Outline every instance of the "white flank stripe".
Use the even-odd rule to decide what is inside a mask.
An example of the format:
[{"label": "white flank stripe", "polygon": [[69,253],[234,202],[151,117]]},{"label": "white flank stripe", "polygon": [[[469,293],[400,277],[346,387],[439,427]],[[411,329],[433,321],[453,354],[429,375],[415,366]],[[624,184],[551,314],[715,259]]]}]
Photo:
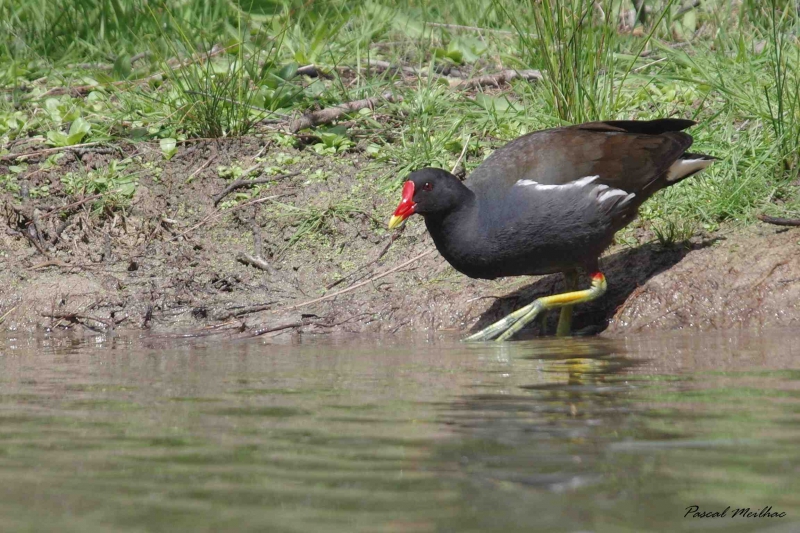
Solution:
[{"label": "white flank stripe", "polygon": [[590,184],[599,178],[599,174],[594,176],[590,176],[584,177],[569,183],[557,185],[541,184],[535,181],[524,179],[518,180],[515,184],[515,186],[532,186],[538,190],[570,189],[571,188],[582,187]]},{"label": "white flank stripe", "polygon": [[591,183],[595,180],[599,179],[599,175],[596,175],[592,176],[588,176],[575,181],[568,184],[568,185],[573,186],[583,186],[587,185]]},{"label": "white flank stripe", "polygon": [[668,170],[667,181],[675,181],[707,167],[713,163],[713,160],[707,159],[678,159]]},{"label": "white flank stripe", "polygon": [[626,196],[629,194],[623,190],[615,189],[611,189],[601,193],[598,197],[598,201],[603,202],[611,198],[619,196]]}]

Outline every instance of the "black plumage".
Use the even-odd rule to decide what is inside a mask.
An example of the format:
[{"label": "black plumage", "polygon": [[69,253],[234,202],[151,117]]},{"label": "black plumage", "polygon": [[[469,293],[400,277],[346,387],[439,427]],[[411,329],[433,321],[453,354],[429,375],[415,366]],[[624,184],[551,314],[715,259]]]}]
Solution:
[{"label": "black plumage", "polygon": [[413,172],[408,178],[413,184],[413,213],[421,214],[438,250],[453,267],[470,277],[491,279],[502,276],[537,275],[582,268],[595,272],[599,256],[611,243],[616,232],[634,219],[640,205],[656,192],[705,168],[713,158],[705,155],[687,153],[693,138],[682,130],[695,123],[689,120],[661,119],[652,121],[607,121],[539,131],[520,137],[494,152],[463,182],[445,170],[429,168]]}]

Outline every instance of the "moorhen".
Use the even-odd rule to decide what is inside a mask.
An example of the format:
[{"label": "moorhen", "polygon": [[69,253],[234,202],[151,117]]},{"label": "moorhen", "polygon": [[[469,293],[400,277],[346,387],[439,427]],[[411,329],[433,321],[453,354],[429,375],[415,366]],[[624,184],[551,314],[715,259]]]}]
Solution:
[{"label": "moorhen", "polygon": [[[411,173],[403,186],[402,199],[389,223],[391,230],[414,213],[422,215],[438,251],[457,270],[473,278],[492,279],[503,276],[536,275],[564,272],[568,292],[540,298],[471,336],[467,340],[509,339],[544,310],[562,306],[557,335],[566,335],[570,331],[572,306],[599,298],[606,290],[606,279],[598,267],[598,258],[611,243],[615,233],[634,219],[641,204],[656,192],[706,168],[716,158],[686,152],[694,140],[684,130],[696,122],[682,119],[661,119],[649,121],[617,121],[595,122],[534,132],[520,137],[494,152],[463,183],[448,171],[427,167]],[[591,274],[591,288],[575,291],[576,271],[580,267]]]}]

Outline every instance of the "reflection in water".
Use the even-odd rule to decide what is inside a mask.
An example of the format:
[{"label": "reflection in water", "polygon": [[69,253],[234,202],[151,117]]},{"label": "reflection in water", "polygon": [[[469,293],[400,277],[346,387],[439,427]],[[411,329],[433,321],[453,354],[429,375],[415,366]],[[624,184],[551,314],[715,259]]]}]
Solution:
[{"label": "reflection in water", "polygon": [[[299,342],[177,342],[154,338],[0,339],[0,530],[135,531],[691,531],[709,529],[724,531],[794,531],[800,527],[800,455],[800,361],[790,332],[765,336],[673,336],[615,341],[599,339],[551,339],[493,345],[467,345],[447,340],[421,344],[408,339],[314,338]],[[769,505],[788,514],[784,519],[683,519],[689,505],[711,510]]]}]

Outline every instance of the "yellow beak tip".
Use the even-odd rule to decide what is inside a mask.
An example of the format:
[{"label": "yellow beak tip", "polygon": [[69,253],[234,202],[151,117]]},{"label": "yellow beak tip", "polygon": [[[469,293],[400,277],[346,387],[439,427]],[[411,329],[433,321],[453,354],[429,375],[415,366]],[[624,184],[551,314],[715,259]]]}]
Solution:
[{"label": "yellow beak tip", "polygon": [[388,225],[388,229],[392,230],[399,226],[405,219],[403,217],[397,216],[392,216],[389,221]]}]

